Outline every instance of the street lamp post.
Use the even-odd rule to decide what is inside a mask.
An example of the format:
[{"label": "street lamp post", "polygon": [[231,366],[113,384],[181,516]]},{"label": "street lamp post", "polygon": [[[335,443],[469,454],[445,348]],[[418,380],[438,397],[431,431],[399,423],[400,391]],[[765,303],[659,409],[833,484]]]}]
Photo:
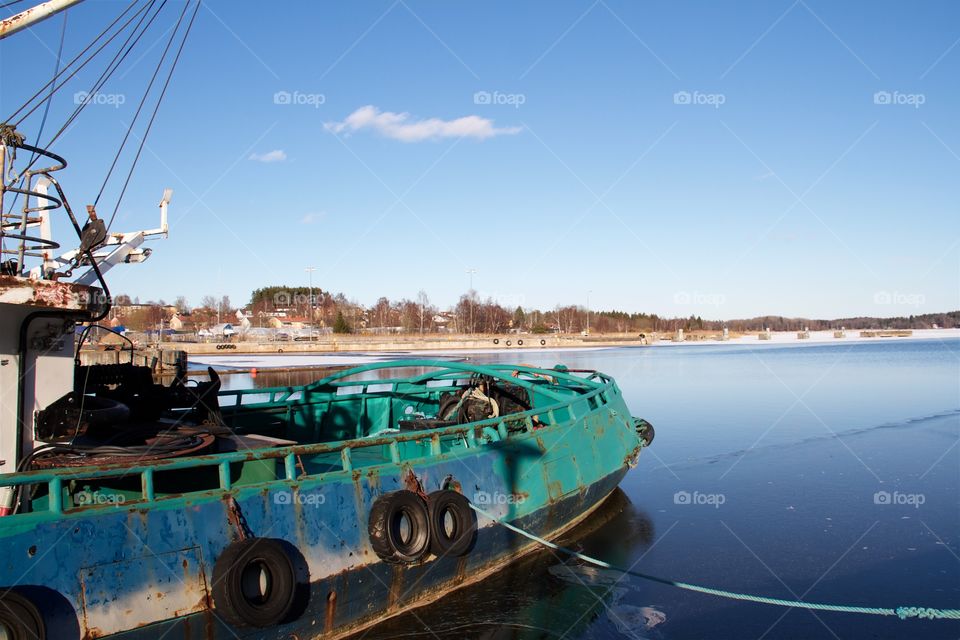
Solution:
[{"label": "street lamp post", "polygon": [[589,336],[590,330],[590,295],[592,292],[592,290],[587,290],[587,298],[586,321],[586,332]]},{"label": "street lamp post", "polygon": [[309,338],[311,343],[314,341],[314,303],[312,289],[312,274],[316,269],[316,267],[308,267],[304,269],[309,275],[309,294],[310,316],[310,331]]},{"label": "street lamp post", "polygon": [[468,294],[470,297],[470,332],[475,333],[474,320],[473,316],[474,314],[474,305],[475,307],[473,288],[473,276],[477,273],[477,269],[473,268],[469,268],[465,271],[469,276],[469,289]]}]

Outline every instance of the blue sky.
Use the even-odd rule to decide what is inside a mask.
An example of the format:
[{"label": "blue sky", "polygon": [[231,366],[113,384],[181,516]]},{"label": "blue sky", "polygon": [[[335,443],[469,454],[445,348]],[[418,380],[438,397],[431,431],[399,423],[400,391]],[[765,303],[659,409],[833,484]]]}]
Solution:
[{"label": "blue sky", "polygon": [[[468,288],[468,269],[475,269],[474,289],[507,305],[547,308],[568,304],[703,317],[904,315],[960,308],[960,88],[960,5],[954,2],[580,2],[463,2],[265,3],[209,1],[203,6],[118,217],[115,230],[152,227],[163,188],[173,187],[171,238],[154,242],[149,262],[111,271],[111,289],[148,299],[227,294],[240,303],[259,285],[307,283],[306,266],[315,265],[314,284],[372,304],[378,296],[414,297],[421,288],[444,307]],[[91,104],[54,149],[72,161],[61,179],[77,211],[93,199],[163,46],[163,30],[176,19],[173,1],[137,54],[102,93],[125,96],[123,105]],[[0,109],[4,118],[41,85],[52,71],[62,20],[58,17],[0,43]],[[69,58],[125,5],[91,0],[68,11],[65,54]],[[53,100],[48,127],[60,124],[94,76],[84,73]],[[114,178],[100,206],[109,212],[123,179]],[[39,111],[20,127],[32,142],[39,124]],[[34,74],[22,72],[27,59],[36,61]]]}]

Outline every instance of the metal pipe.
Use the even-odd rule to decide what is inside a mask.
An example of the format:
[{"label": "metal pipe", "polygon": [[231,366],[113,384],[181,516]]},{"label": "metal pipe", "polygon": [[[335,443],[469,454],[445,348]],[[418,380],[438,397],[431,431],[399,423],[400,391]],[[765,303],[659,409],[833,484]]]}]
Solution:
[{"label": "metal pipe", "polygon": [[31,26],[64,10],[82,1],[83,0],[50,0],[25,10],[20,13],[0,21],[0,40]]}]

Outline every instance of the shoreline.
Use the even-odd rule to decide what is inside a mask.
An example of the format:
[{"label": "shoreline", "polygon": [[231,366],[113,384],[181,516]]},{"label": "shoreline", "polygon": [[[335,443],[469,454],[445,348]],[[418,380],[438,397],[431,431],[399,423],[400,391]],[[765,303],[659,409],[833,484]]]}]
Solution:
[{"label": "shoreline", "polygon": [[[582,336],[568,335],[516,335],[437,337],[424,338],[407,336],[350,336],[331,338],[326,336],[319,341],[267,342],[226,341],[218,343],[193,343],[167,342],[148,345],[155,348],[183,351],[190,355],[216,356],[270,354],[368,354],[450,351],[469,352],[525,351],[622,347],[645,347],[711,344],[785,344],[858,342],[892,340],[939,339],[960,338],[960,328],[950,329],[924,329],[908,330],[910,335],[884,336],[861,336],[861,330],[847,330],[845,337],[836,338],[833,330],[810,331],[807,338],[799,338],[797,331],[769,332],[769,339],[759,339],[758,333],[734,334],[724,341],[716,332],[689,333],[684,340],[678,341],[666,336],[641,338],[636,334],[617,334]],[[884,333],[876,330],[862,330],[866,333]]]},{"label": "shoreline", "polygon": [[695,339],[679,342],[662,340],[649,345],[639,345],[636,340],[618,341],[610,339],[585,339],[574,345],[569,341],[562,341],[559,346],[524,346],[510,346],[488,344],[466,348],[457,348],[447,344],[430,348],[397,348],[397,344],[390,344],[390,348],[377,348],[383,341],[352,350],[308,349],[327,345],[304,343],[304,349],[279,352],[272,350],[242,350],[190,352],[188,369],[192,372],[201,371],[207,366],[213,366],[221,373],[245,373],[254,368],[262,368],[274,371],[298,371],[357,365],[377,361],[413,359],[421,355],[430,358],[456,360],[475,355],[485,355],[512,351],[577,352],[625,347],[667,348],[685,346],[790,346],[794,347],[904,341],[960,339],[960,329],[926,329],[913,331],[910,335],[893,337],[861,337],[859,331],[848,331],[845,338],[835,338],[832,331],[810,332],[808,338],[799,339],[797,332],[771,332],[769,340],[760,340],[756,334],[734,336],[725,341],[717,339]]}]

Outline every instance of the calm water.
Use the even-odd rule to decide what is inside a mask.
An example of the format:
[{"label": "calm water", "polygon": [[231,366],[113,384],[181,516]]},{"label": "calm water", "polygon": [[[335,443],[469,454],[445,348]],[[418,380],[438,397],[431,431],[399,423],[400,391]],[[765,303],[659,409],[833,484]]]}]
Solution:
[{"label": "calm water", "polygon": [[[596,368],[616,377],[635,415],[649,419],[656,427],[656,440],[604,510],[568,538],[568,545],[605,560],[651,574],[736,591],[812,601],[890,607],[912,605],[960,608],[960,339],[797,346],[681,346],[557,352],[532,351],[470,356],[477,361],[522,362],[550,366],[561,361],[573,368]],[[380,626],[365,637],[561,638],[958,638],[960,624],[800,611],[719,599],[579,566],[544,551],[491,579],[448,596],[441,602]],[[317,374],[267,373],[262,368],[255,385],[301,383]],[[249,375],[228,376],[228,386],[251,386]]]}]

